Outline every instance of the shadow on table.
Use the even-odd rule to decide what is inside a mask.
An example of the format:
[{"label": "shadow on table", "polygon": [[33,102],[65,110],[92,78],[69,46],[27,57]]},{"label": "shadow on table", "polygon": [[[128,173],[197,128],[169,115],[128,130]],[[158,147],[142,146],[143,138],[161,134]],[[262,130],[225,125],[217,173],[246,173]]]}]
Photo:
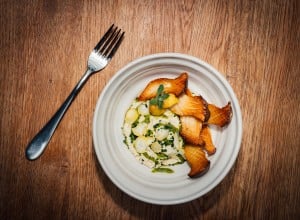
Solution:
[{"label": "shadow on table", "polygon": [[118,206],[122,207],[125,211],[136,217],[146,219],[189,219],[200,216],[205,213],[213,207],[227,192],[230,186],[233,181],[234,175],[234,169],[235,165],[228,174],[219,185],[209,192],[201,197],[192,201],[180,204],[174,205],[157,205],[143,202],[131,197],[122,191],[117,187],[114,184],[107,176],[100,165],[97,159],[96,153],[93,151],[94,160],[96,164],[99,179],[102,183],[105,189]]}]

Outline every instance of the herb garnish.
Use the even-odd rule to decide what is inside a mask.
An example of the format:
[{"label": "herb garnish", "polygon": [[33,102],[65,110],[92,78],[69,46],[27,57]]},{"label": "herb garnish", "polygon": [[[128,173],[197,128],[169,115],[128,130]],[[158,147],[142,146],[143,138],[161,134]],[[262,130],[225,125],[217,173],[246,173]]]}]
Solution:
[{"label": "herb garnish", "polygon": [[157,90],[157,92],[156,97],[150,100],[150,104],[153,105],[157,105],[161,110],[163,107],[163,101],[169,97],[169,94],[165,93],[164,90],[164,86],[161,84],[160,84]]},{"label": "herb garnish", "polygon": [[175,172],[171,169],[166,167],[160,167],[152,169],[153,174],[154,173],[159,172],[167,173],[171,173]]}]

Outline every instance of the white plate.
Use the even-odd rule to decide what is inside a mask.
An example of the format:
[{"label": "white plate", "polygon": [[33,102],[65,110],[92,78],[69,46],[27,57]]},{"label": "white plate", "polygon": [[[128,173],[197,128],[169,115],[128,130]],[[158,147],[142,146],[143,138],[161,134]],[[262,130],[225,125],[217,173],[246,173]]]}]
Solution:
[{"label": "white plate", "polygon": [[[97,103],[94,115],[93,124],[93,139],[95,151],[99,161],[103,169],[107,175],[116,186],[129,195],[142,201],[155,204],[177,204],[193,200],[203,195],[215,187],[226,175],[234,164],[239,151],[242,135],[242,121],[240,109],[237,99],[230,85],[219,72],[206,63],[194,57],[176,53],[162,53],[143,57],[128,64],[114,75],[102,92]],[[181,165],[173,166],[174,174],[152,173],[150,169],[138,163],[134,157],[129,151],[123,142],[122,127],[125,113],[131,103],[151,80],[164,77],[173,78],[177,77],[181,72],[187,72],[189,76],[188,81],[188,86],[192,92],[201,95],[209,102],[221,106],[225,106],[229,100],[232,104],[233,116],[231,123],[224,129],[212,129],[213,140],[217,149],[215,155],[208,157],[211,162],[210,170],[204,176],[194,179],[190,179],[187,175],[190,169],[187,163]]]}]

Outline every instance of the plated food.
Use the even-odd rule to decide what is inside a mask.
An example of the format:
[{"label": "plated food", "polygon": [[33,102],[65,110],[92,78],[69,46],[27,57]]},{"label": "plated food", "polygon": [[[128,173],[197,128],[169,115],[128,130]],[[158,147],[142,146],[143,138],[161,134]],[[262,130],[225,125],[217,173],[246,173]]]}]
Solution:
[{"label": "plated food", "polygon": [[123,128],[124,142],[130,151],[140,163],[152,169],[152,172],[162,172],[171,173],[174,171],[168,167],[171,165],[182,164],[185,160],[183,146],[183,140],[179,134],[180,126],[180,120],[178,116],[169,110],[164,111],[161,115],[152,115],[151,110],[149,111],[150,101],[136,101],[135,99],[126,114]]},{"label": "plated food", "polygon": [[[187,202],[200,197],[215,188],[226,176],[234,164],[240,149],[242,138],[242,117],[238,100],[232,88],[224,75],[203,60],[185,54],[171,53],[158,53],[136,59],[124,66],[113,76],[102,90],[96,105],[93,121],[93,142],[96,158],[101,166],[100,172],[104,172],[111,181],[121,190],[130,196],[147,203],[162,205],[172,205]],[[226,106],[229,100],[233,116],[227,126],[221,128],[206,122],[201,125],[203,133],[207,124],[216,150],[213,155],[209,155],[202,145],[200,148],[210,162],[209,170],[200,178],[190,178],[188,174],[191,168],[187,161],[181,164],[169,166],[174,172],[170,174],[158,172],[153,173],[148,167],[140,164],[133,156],[124,143],[123,127],[125,114],[132,103],[143,91],[151,81],[162,78],[175,79],[185,72],[188,73],[185,87],[197,96],[201,95],[207,101],[207,107],[212,109],[209,104],[211,103],[218,107]],[[184,142],[184,147],[194,145]]]},{"label": "plated food", "polygon": [[184,72],[175,78],[158,78],[150,81],[137,98],[131,104],[125,115],[122,129],[124,137],[124,142],[130,151],[139,162],[152,169],[152,172],[162,172],[173,173],[171,167],[183,163],[187,161],[190,166],[190,170],[188,176],[192,178],[200,176],[206,173],[209,169],[210,165],[209,156],[215,154],[216,149],[211,136],[210,126],[223,127],[230,123],[232,116],[232,109],[230,101],[225,106],[219,107],[206,101],[201,95],[192,93],[188,87],[188,74]]}]

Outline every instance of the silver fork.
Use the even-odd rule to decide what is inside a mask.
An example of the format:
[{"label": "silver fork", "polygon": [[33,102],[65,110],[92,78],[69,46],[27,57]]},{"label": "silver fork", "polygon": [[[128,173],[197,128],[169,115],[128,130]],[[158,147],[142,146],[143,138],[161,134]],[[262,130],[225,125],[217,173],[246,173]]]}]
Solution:
[{"label": "silver fork", "polygon": [[90,76],[94,73],[99,71],[105,68],[116,52],[120,45],[122,41],[124,36],[124,32],[113,24],[107,31],[100,40],[90,54],[88,60],[87,70],[65,101],[57,111],[47,123],[36,135],[31,141],[27,147],[25,153],[27,160],[33,160],[39,158],[44,151],[52,136],[66,111]]}]

